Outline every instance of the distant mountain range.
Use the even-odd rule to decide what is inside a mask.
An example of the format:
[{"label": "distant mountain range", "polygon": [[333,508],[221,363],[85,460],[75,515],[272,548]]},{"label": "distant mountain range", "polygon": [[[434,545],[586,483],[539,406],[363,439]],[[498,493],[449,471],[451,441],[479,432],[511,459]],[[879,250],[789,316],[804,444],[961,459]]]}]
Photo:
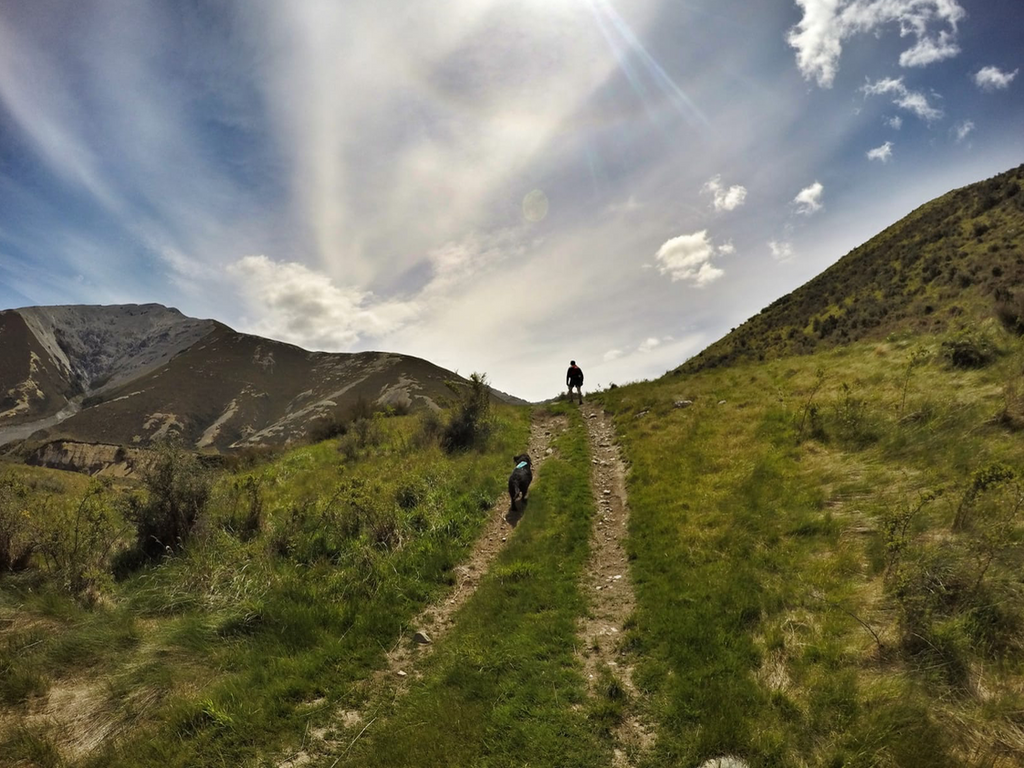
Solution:
[{"label": "distant mountain range", "polygon": [[[345,415],[357,400],[416,409],[433,408],[451,392],[446,382],[462,378],[423,359],[394,353],[368,352],[351,354],[311,352],[289,344],[240,333],[216,321],[188,318],[172,307],[150,305],[28,307],[0,312],[0,445],[32,437],[33,444],[64,440],[143,448],[170,437],[198,450],[217,452],[262,445],[280,445],[307,437],[317,422]],[[498,399],[515,400],[498,392]]]},{"label": "distant mountain range", "polygon": [[853,251],[801,287],[779,299],[678,368],[679,372],[691,372],[743,360],[761,360],[816,351],[863,339],[882,338],[895,331],[944,332],[995,317],[1024,330],[1024,164],[992,178],[950,192],[926,204]]}]

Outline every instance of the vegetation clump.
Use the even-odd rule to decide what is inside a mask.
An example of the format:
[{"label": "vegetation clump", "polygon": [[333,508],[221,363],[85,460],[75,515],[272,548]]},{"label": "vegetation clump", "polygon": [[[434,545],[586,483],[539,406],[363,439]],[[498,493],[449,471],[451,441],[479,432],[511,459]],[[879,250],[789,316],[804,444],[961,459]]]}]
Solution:
[{"label": "vegetation clump", "polygon": [[29,517],[25,510],[25,499],[28,489],[11,475],[0,476],[0,576],[7,572],[23,570],[28,564],[34,548],[29,529],[30,525]]},{"label": "vegetation clump", "polygon": [[996,355],[995,349],[991,341],[986,334],[972,327],[967,327],[959,332],[954,338],[942,342],[941,349],[942,355],[953,368],[969,370],[983,368],[993,361]]},{"label": "vegetation clump", "polygon": [[490,389],[483,374],[473,373],[467,383],[449,383],[449,387],[455,392],[457,396],[448,421],[441,430],[440,437],[441,446],[448,452],[464,450],[483,445],[491,431],[490,412]]},{"label": "vegetation clump", "polygon": [[139,551],[150,557],[180,551],[189,540],[202,519],[210,499],[211,483],[209,472],[195,455],[177,446],[165,445],[160,448],[157,459],[144,475],[144,486],[147,492],[143,500],[133,496],[126,516],[135,526]]}]

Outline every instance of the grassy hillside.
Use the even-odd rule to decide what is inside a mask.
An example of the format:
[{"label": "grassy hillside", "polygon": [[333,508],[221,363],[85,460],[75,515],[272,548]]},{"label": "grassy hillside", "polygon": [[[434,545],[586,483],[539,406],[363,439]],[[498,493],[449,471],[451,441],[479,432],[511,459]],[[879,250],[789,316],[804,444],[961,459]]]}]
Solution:
[{"label": "grassy hillside", "polygon": [[656,749],[645,766],[695,765],[722,754],[740,755],[752,765],[879,766],[1014,766],[1024,764],[1024,452],[1023,344],[992,322],[981,330],[993,355],[983,367],[967,370],[953,365],[947,337],[911,334],[761,363],[744,363],[617,389],[600,396],[614,416],[630,461],[631,551],[639,605],[636,626],[625,645],[638,655],[651,718],[660,724]]},{"label": "grassy hillside", "polygon": [[[289,452],[274,462],[215,475],[193,533],[179,544],[164,537],[170,554],[147,561],[134,549],[133,518],[159,488],[97,483],[78,476],[22,467],[6,469],[0,487],[0,532],[12,533],[8,548],[18,552],[28,540],[36,548],[26,569],[0,576],[0,760],[4,765],[181,766],[260,765],[340,707],[358,706],[363,695],[356,684],[382,664],[384,653],[413,614],[442,593],[502,489],[509,457],[525,443],[529,412],[502,410],[483,449],[448,453],[439,448],[431,418],[374,418],[339,438]],[[179,454],[169,498],[200,499],[201,469]]]},{"label": "grassy hillside", "polygon": [[[593,646],[581,629],[599,601],[585,574],[595,537],[619,536],[601,522],[612,488],[591,487],[595,463],[578,406],[558,403],[551,412],[500,408],[488,434],[473,420],[489,401],[481,383],[447,416],[363,416],[329,440],[264,460],[237,458],[211,476],[192,455],[168,450],[144,482],[100,481],[24,467],[6,467],[0,480],[0,762],[17,766],[277,766],[692,766],[1007,767],[1024,765],[1024,381],[1022,168],[925,206],[674,373],[587,397],[611,414],[629,470],[628,580],[616,581],[616,593],[635,584],[635,612]],[[546,458],[518,528],[490,528],[512,456],[526,447]],[[452,605],[428,650],[393,658],[421,610]],[[616,660],[586,682],[583,658],[608,637]],[[482,530],[493,545],[471,584],[464,578]],[[618,735],[629,722],[640,737],[629,745]]]},{"label": "grassy hillside", "polygon": [[882,339],[892,331],[902,329],[936,333],[998,315],[1009,325],[1024,326],[1024,165],[985,181],[951,192],[919,208],[843,258],[803,286],[776,301],[679,368],[691,372],[745,360],[766,360],[790,354],[806,354],[863,339]]}]

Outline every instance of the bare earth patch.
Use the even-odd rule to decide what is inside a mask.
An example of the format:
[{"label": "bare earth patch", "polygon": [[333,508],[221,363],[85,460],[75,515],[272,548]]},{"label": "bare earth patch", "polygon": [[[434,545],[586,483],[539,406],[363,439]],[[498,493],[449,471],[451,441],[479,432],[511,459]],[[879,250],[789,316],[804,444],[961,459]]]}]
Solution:
[{"label": "bare earth patch", "polygon": [[[584,641],[581,656],[587,680],[593,695],[599,682],[601,669],[609,669],[635,702],[639,694],[632,680],[633,671],[620,652],[621,631],[635,609],[635,598],[623,542],[627,536],[629,515],[625,479],[626,471],[618,448],[612,423],[600,408],[588,404],[583,411],[590,441],[592,458],[591,485],[597,511],[591,536],[591,559],[587,567],[586,586],[591,607],[589,615],[584,618],[579,631]],[[637,713],[635,704],[613,733],[616,743],[613,766],[629,766],[653,744],[653,734]]]}]

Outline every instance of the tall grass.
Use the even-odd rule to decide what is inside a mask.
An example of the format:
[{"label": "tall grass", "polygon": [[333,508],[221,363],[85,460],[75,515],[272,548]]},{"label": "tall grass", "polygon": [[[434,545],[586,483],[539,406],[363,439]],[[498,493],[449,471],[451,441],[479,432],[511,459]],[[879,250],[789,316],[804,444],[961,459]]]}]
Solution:
[{"label": "tall grass", "polygon": [[383,663],[385,652],[409,618],[453,583],[452,570],[468,550],[503,485],[508,457],[527,442],[528,413],[504,408],[494,417],[492,435],[475,452],[448,454],[438,446],[419,448],[413,439],[420,429],[417,417],[387,418],[380,423],[380,441],[362,446],[353,459],[337,439],[290,451],[273,461],[222,474],[211,487],[206,508],[174,551],[105,585],[100,600],[91,608],[69,599],[36,570],[0,581],[0,672],[8,715],[16,723],[46,704],[45,693],[90,680],[101,684],[99,710],[120,736],[77,758],[69,749],[62,719],[72,714],[55,712],[50,729],[8,730],[0,749],[58,749],[69,766],[200,766],[253,764],[299,739],[309,723],[336,705],[355,706],[361,696],[352,685]]}]

